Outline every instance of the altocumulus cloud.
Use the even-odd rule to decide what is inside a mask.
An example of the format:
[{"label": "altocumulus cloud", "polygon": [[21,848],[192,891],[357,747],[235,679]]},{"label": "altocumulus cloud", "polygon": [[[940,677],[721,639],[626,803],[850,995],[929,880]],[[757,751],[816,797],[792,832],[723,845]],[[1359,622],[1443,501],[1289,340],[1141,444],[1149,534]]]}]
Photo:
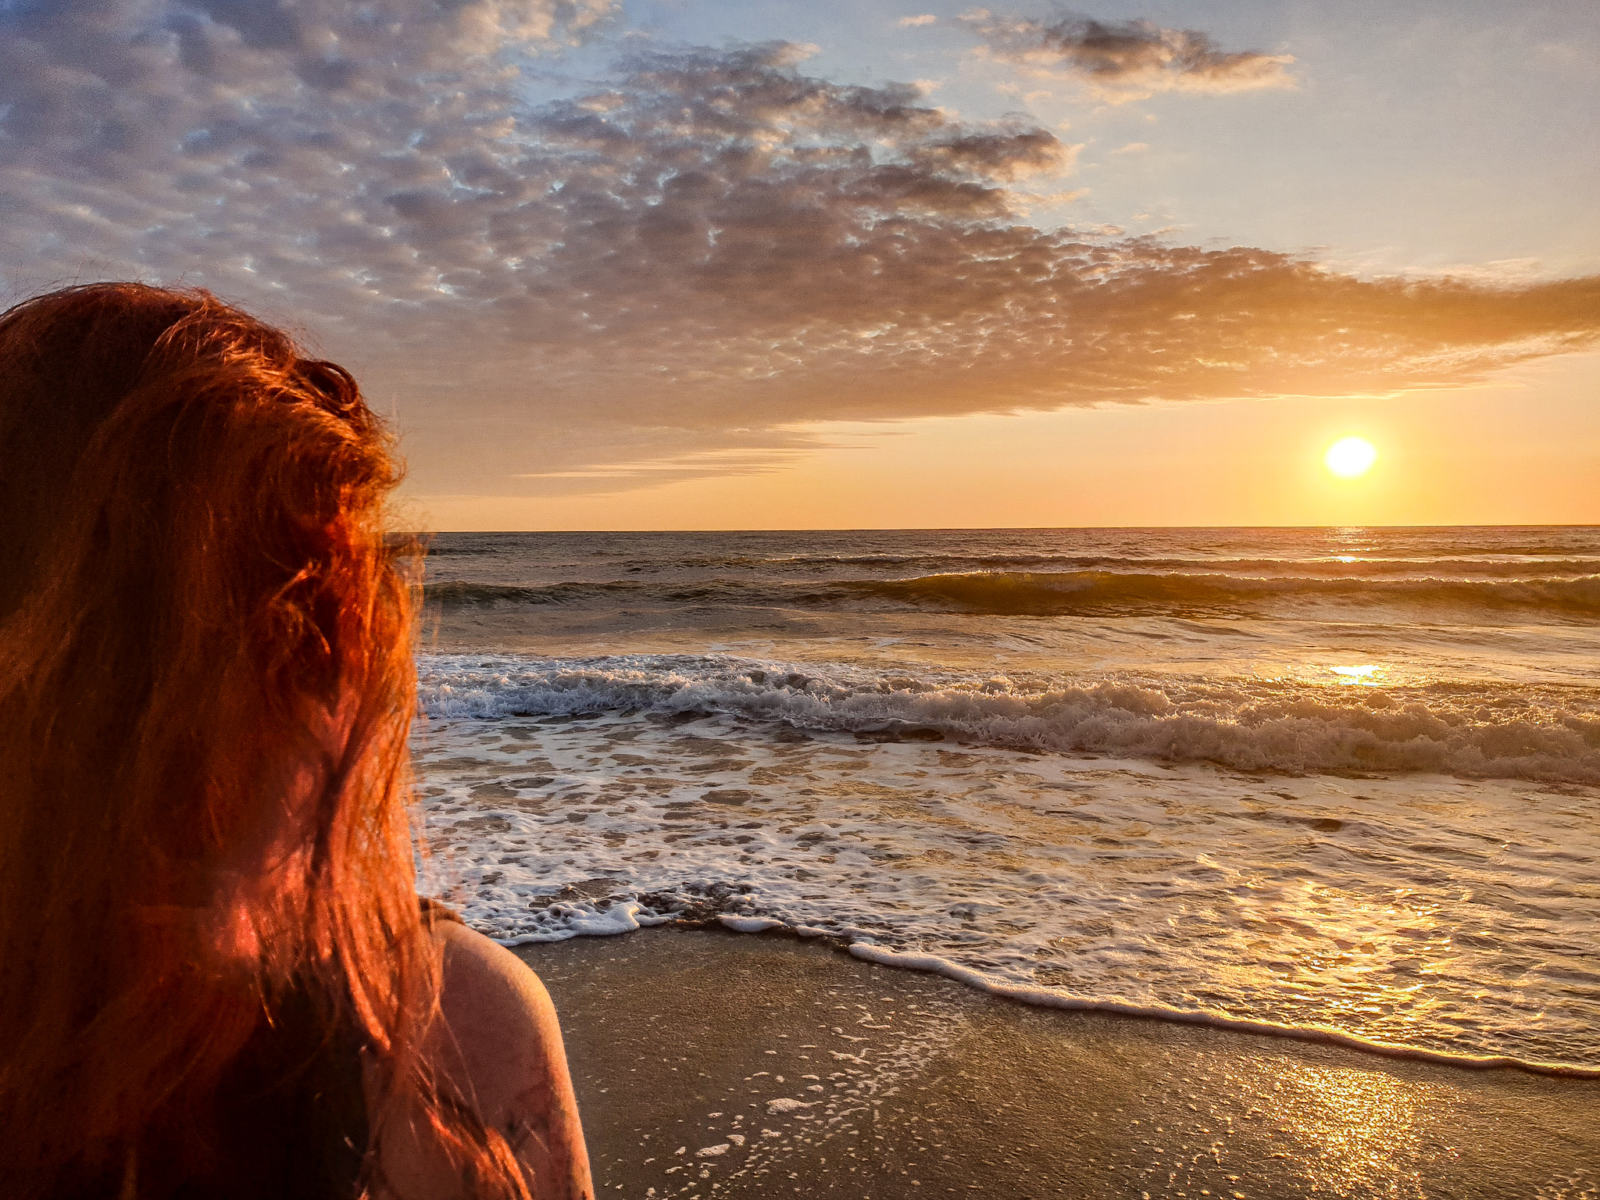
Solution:
[{"label": "altocumulus cloud", "polygon": [[502,495],[661,480],[674,470],[594,471],[608,463],[679,458],[684,472],[758,469],[772,451],[806,444],[808,423],[1141,400],[1340,393],[1464,382],[1520,359],[1592,344],[1600,332],[1600,279],[1499,287],[1461,281],[1363,280],[1265,249],[1204,249],[1027,224],[1023,189],[1070,174],[1075,148],[1027,122],[967,123],[927,104],[913,85],[853,86],[807,73],[805,48],[784,44],[634,50],[601,80],[538,102],[528,99],[550,56],[615,19],[607,4],[501,0],[281,6],[232,0],[64,3],[0,9],[0,256],[13,294],[73,277],[132,276],[200,284],[307,327],[399,410],[419,492]]},{"label": "altocumulus cloud", "polygon": [[980,8],[957,19],[983,37],[986,55],[1046,73],[1072,74],[1083,80],[1103,99],[1119,101],[1143,98],[1156,92],[1174,90],[1221,93],[1293,86],[1291,55],[1253,51],[1224,51],[1204,32],[1161,27],[1148,20],[1106,22],[1083,17],[1064,17],[1053,20],[1000,16]]}]

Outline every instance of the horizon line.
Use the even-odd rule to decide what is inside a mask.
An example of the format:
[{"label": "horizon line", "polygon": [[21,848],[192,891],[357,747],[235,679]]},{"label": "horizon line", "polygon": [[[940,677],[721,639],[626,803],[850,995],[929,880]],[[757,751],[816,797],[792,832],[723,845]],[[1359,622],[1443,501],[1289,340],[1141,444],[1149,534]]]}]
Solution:
[{"label": "horizon line", "polygon": [[1142,531],[1193,530],[1236,531],[1273,530],[1347,530],[1580,529],[1600,529],[1598,522],[1501,523],[1449,523],[1427,524],[1384,523],[1307,525],[1240,524],[1100,525],[1024,526],[984,525],[960,526],[804,526],[661,528],[531,528],[396,530],[391,532],[404,536],[432,536],[442,534],[515,534],[538,533],[564,534],[719,533],[891,533],[968,532],[1106,531],[1111,530]]}]

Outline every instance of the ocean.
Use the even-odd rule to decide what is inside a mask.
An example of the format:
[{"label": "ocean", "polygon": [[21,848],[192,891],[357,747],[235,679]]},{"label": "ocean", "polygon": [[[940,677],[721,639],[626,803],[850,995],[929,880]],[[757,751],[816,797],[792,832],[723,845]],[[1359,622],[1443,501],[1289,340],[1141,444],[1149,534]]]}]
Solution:
[{"label": "ocean", "polygon": [[1447,1061],[1600,1073],[1600,527],[1394,529],[1079,529],[802,532],[438,534],[428,551],[419,674],[422,717],[414,735],[424,887],[507,945],[687,922],[830,939],[863,958],[932,970],[1035,1004],[1115,1010],[1320,1039]]}]

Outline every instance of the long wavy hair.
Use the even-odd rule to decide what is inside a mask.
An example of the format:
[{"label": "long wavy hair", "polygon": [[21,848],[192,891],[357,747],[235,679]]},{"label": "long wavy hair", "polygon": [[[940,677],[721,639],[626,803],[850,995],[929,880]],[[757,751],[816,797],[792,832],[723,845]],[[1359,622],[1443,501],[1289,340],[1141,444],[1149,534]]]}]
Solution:
[{"label": "long wavy hair", "polygon": [[399,475],[389,436],[342,367],[302,355],[290,337],[205,293],[120,283],[70,288],[24,302],[0,316],[0,1155],[10,1195],[54,1197],[91,1192],[147,1200],[228,1176],[245,1133],[217,1121],[230,1071],[260,1032],[306,1012],[320,1045],[358,1044],[372,1096],[356,1194],[405,1195],[404,1181],[381,1178],[379,1145],[409,1110],[458,1165],[468,1195],[528,1196],[505,1139],[444,1094],[419,1051],[422,1030],[436,1011],[440,954],[418,910],[409,822],[407,733],[414,709],[413,588],[383,530],[383,504]]}]

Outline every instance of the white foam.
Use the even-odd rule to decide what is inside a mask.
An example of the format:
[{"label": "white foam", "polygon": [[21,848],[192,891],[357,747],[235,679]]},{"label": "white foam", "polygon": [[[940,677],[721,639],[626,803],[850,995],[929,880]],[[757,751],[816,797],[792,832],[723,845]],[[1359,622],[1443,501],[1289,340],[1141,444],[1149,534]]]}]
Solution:
[{"label": "white foam", "polygon": [[813,1107],[818,1101],[804,1101],[794,1098],[783,1097],[771,1099],[766,1102],[766,1107],[769,1114],[796,1112]]},{"label": "white foam", "polygon": [[670,915],[652,912],[635,900],[624,900],[604,907],[556,905],[541,912],[541,928],[495,939],[507,947],[565,940],[581,936],[614,936],[635,931],[646,926],[665,924],[673,919]]},{"label": "white foam", "polygon": [[1338,1028],[1357,1040],[1481,1057],[1591,1066],[1600,1002],[1591,931],[1600,921],[1600,848],[1594,828],[1595,790],[1439,777],[1242,776],[1203,767],[1015,752],[976,744],[863,744],[842,733],[781,741],[767,727],[709,714],[679,725],[628,718],[552,724],[526,719],[427,723],[417,734],[427,885],[486,933],[510,943],[623,932],[686,914],[739,931],[776,928],[928,958],[929,969],[969,971],[972,985],[1130,1006],[1140,1012],[1220,1014],[1280,1028]]},{"label": "white foam", "polygon": [[773,918],[740,917],[727,914],[718,915],[718,921],[724,926],[735,931],[747,933],[756,933],[782,927],[782,922]]},{"label": "white foam", "polygon": [[421,659],[421,703],[432,716],[481,719],[647,711],[669,715],[708,712],[779,726],[897,736],[905,729],[976,744],[1178,761],[1214,762],[1238,769],[1282,771],[1417,771],[1562,782],[1600,783],[1600,699],[1593,694],[1488,683],[1470,687],[1371,688],[1293,679],[1212,680],[1104,677],[1063,686],[1058,681],[868,670],[836,663],[808,664],[760,662],[720,656],[625,656],[588,660],[436,655]]}]

